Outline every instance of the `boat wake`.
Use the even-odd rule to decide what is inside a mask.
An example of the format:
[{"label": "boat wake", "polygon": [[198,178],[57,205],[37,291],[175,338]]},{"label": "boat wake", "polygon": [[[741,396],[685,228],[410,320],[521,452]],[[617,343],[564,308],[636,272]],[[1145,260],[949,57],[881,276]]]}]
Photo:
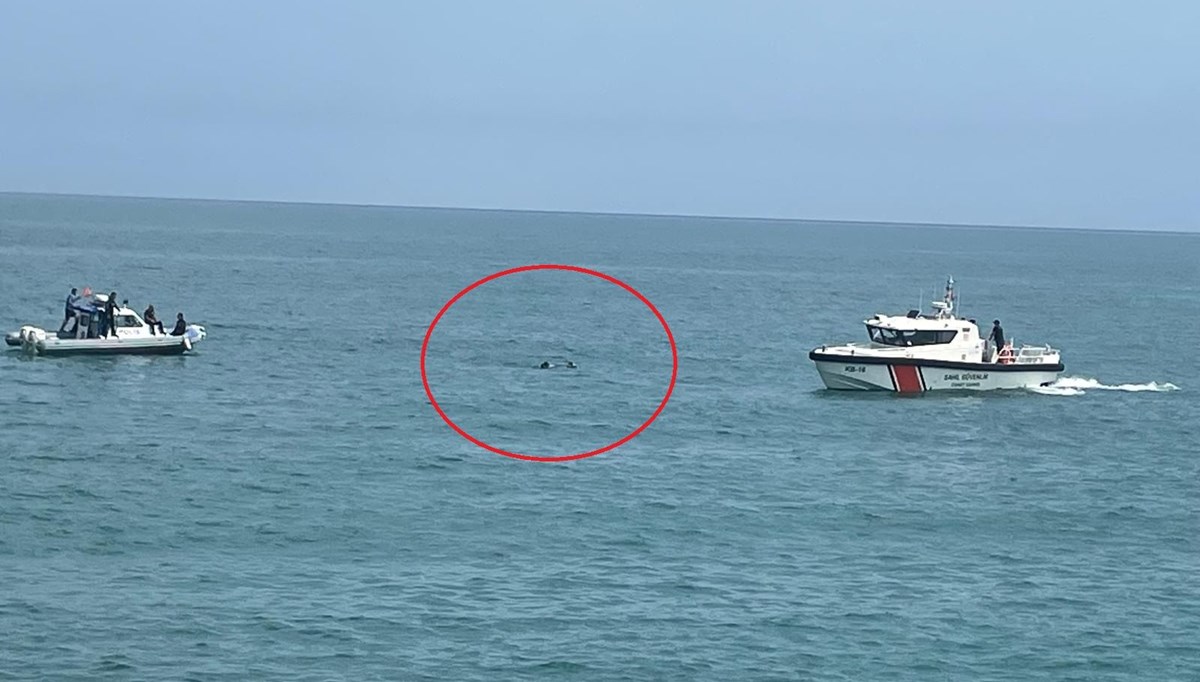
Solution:
[{"label": "boat wake", "polygon": [[1180,390],[1177,385],[1167,382],[1152,382],[1137,384],[1127,384],[1110,385],[1104,384],[1094,379],[1081,377],[1063,377],[1046,386],[1030,388],[1030,390],[1043,395],[1072,396],[1082,395],[1091,390],[1117,391],[1128,392],[1167,392]]}]

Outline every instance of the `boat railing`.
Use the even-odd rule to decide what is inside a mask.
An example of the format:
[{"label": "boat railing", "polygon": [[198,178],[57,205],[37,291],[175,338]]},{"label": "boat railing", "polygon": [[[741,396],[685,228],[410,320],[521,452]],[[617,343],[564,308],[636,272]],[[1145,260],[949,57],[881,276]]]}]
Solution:
[{"label": "boat railing", "polygon": [[996,355],[996,362],[1003,364],[1039,364],[1045,362],[1045,357],[1058,355],[1058,351],[1048,346],[1026,346],[1016,347],[1010,343]]}]

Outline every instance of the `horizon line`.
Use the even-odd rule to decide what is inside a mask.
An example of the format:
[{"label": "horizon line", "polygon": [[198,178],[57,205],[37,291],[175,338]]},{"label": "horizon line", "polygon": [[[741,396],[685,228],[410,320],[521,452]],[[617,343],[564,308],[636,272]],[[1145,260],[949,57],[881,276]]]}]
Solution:
[{"label": "horizon line", "polygon": [[288,205],[447,211],[489,212],[654,218],[787,223],[821,223],[839,225],[984,229],[1008,229],[1145,234],[1170,234],[1197,235],[1200,231],[1175,228],[1115,228],[1054,225],[1014,225],[990,223],[971,223],[894,221],[838,218],[838,219],[698,214],[518,208],[499,208],[475,206],[454,206],[314,201],[293,201],[269,199],[235,199],[203,197],[95,194],[70,192],[39,192],[0,190],[0,196],[9,195],[144,200]]}]

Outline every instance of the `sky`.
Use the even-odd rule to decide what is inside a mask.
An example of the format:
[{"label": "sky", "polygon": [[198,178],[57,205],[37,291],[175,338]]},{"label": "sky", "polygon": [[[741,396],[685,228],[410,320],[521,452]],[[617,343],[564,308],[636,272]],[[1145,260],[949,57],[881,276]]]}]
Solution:
[{"label": "sky", "polygon": [[963,1],[959,0],[726,2],[649,0],[356,2],[260,1],[160,2],[11,2],[0,3],[0,191],[40,192],[492,208],[1200,231],[1200,2]]}]

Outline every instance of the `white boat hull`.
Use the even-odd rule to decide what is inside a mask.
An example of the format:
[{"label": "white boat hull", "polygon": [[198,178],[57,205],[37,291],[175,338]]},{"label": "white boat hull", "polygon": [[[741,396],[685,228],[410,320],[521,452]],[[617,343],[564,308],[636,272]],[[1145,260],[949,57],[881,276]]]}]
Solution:
[{"label": "white boat hull", "polygon": [[188,332],[180,336],[157,334],[134,333],[125,337],[91,338],[60,338],[37,328],[25,327],[6,336],[6,343],[27,353],[40,356],[89,355],[175,355],[191,351],[206,335],[203,327],[193,325],[188,327]]},{"label": "white boat hull", "polygon": [[977,391],[1029,388],[1043,386],[1054,382],[1063,370],[1062,364],[1026,365],[1006,365],[995,363],[977,363],[904,359],[889,359],[843,356],[823,353],[819,350],[809,353],[826,388],[837,390],[887,391],[902,393],[919,393],[938,390]]}]

